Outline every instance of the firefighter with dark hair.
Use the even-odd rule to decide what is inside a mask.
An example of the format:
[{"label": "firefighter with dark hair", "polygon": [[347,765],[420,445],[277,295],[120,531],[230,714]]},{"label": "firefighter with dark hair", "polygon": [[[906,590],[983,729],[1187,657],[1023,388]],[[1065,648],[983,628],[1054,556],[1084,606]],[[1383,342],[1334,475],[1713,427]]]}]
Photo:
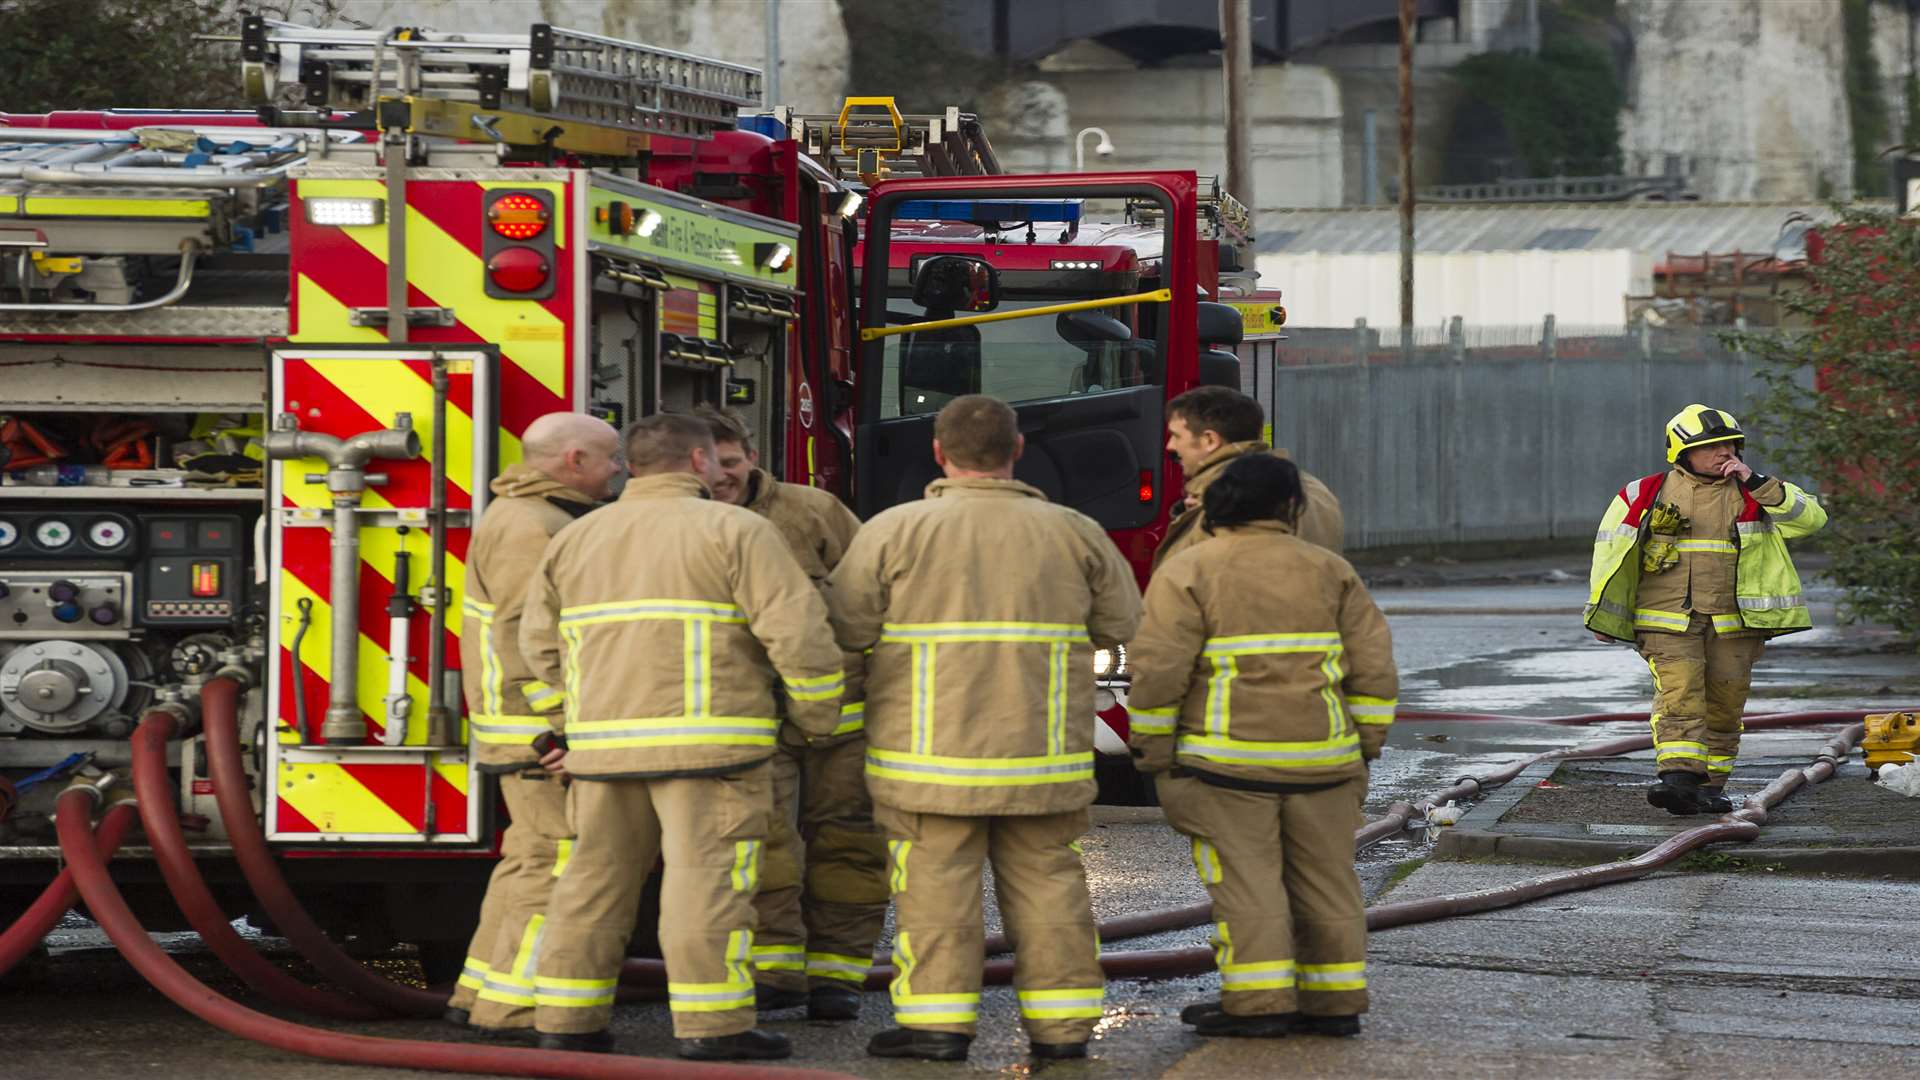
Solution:
[{"label": "firefighter with dark hair", "polygon": [[946,477],[929,485],[924,499],[887,509],[865,525],[830,578],[828,592],[838,642],[849,651],[871,650],[866,679],[867,781],[891,855],[890,881],[896,907],[895,976],[889,987],[897,1026],[872,1037],[869,1054],[957,1061],[966,1057],[977,1024],[983,963],[982,865],[991,862],[1005,928],[1015,947],[1014,985],[1033,1056],[1048,1059],[1085,1057],[1087,1042],[1103,1014],[1104,977],[1078,840],[1088,827],[1094,793],[1092,651],[1129,640],[1139,620],[1139,598],[1132,572],[1100,525],[1011,477],[1024,443],[1011,406],[976,394],[950,402],[935,418],[933,452]]},{"label": "firefighter with dark hair", "polygon": [[[785,729],[772,763],[774,810],[755,906],[759,919],[754,948],[758,1004],[762,1010],[806,1006],[810,1020],[841,1021],[857,1018],[861,993],[884,922],[889,899],[884,838],[876,826],[862,770],[865,757],[864,710],[857,678],[861,665],[856,654],[848,664],[849,682],[838,727],[827,737],[804,742],[792,728]],[[841,559],[859,527],[859,520],[837,497],[821,489],[778,481],[758,466],[759,456],[745,423],[733,412],[705,408],[697,411],[712,430],[720,479],[713,485],[714,498],[753,510],[776,526],[803,570],[819,586]]]},{"label": "firefighter with dark hair", "polygon": [[1666,459],[1673,468],[1631,482],[1615,496],[1600,524],[1594,550],[1585,624],[1602,641],[1634,642],[1653,675],[1655,699],[1651,718],[1658,780],[1647,792],[1648,802],[1677,816],[1733,810],[1724,788],[1737,757],[1752,669],[1769,638],[1812,627],[1810,613],[1785,542],[1822,529],[1828,516],[1816,498],[1791,483],[1757,473],[1741,459],[1746,437],[1735,418],[1722,410],[1692,403],[1669,420],[1665,428]]},{"label": "firefighter with dark hair", "polygon": [[1398,683],[1387,622],[1348,562],[1294,532],[1307,497],[1296,465],[1266,454],[1246,454],[1222,468],[1205,493],[1201,540],[1159,566],[1146,593],[1146,616],[1131,645],[1130,744],[1138,768],[1152,774],[1169,823],[1191,839],[1195,870],[1212,897],[1221,999],[1189,1006],[1181,1017],[1203,1035],[1276,1037],[1297,1033],[1356,1035],[1368,1002],[1365,966],[1366,920],[1353,860],[1353,832],[1361,825],[1369,762],[1380,755],[1396,706]]},{"label": "firefighter with dark hair", "polygon": [[[1280,459],[1290,458],[1287,449],[1271,449],[1263,437],[1264,414],[1257,400],[1226,387],[1203,386],[1182,393],[1167,403],[1168,437],[1165,448],[1179,459],[1185,477],[1186,505],[1169,525],[1153,560],[1156,568],[1180,551],[1205,539],[1201,528],[1201,500],[1207,487],[1226,464],[1250,454],[1267,454]],[[1297,536],[1337,554],[1343,549],[1344,523],[1338,498],[1317,478],[1303,469],[1299,471],[1306,502],[1298,523]]]}]

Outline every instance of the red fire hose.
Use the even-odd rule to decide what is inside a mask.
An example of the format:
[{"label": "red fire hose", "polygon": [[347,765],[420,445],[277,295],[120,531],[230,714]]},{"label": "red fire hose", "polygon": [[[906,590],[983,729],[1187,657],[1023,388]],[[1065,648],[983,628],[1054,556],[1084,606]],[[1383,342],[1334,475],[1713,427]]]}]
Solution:
[{"label": "red fire hose", "polygon": [[353,958],[332,942],[300,903],[279,870],[258,823],[240,755],[237,713],[240,684],[234,679],[222,677],[211,680],[202,688],[201,699],[205,744],[217,804],[237,862],[247,882],[276,927],[321,974],[350,993],[386,1011],[405,1015],[438,1016],[446,1009],[446,996],[388,980]]},{"label": "red fire hose", "polygon": [[120,952],[150,983],[188,1011],[226,1032],[280,1049],[321,1059],[361,1065],[574,1080],[674,1080],[682,1077],[715,1080],[849,1080],[844,1074],[756,1065],[711,1065],[624,1056],[391,1039],[328,1031],[283,1021],[241,1006],[197,981],[152,941],[114,885],[94,847],[86,825],[96,792],[77,787],[60,795],[56,825],[62,849],[90,912]]},{"label": "red fire hose", "polygon": [[[78,898],[70,868],[62,869],[40,895],[0,936],[0,975],[7,973],[30,953],[73,906]],[[102,860],[109,858],[120,845],[136,820],[133,806],[123,804],[112,807],[104,817],[95,837],[95,848]]]},{"label": "red fire hose", "polygon": [[177,905],[210,951],[250,987],[277,1004],[336,1019],[360,1020],[375,1019],[387,1014],[373,1005],[302,983],[263,957],[236,932],[200,874],[184,837],[167,775],[166,745],[179,723],[174,713],[158,708],[146,714],[132,738],[132,773],[142,824],[162,874]]}]

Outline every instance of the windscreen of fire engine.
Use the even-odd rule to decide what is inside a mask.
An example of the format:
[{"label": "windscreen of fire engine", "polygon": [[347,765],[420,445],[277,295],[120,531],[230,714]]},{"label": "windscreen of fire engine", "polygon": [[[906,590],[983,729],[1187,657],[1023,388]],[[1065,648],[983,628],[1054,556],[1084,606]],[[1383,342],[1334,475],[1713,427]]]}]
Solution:
[{"label": "windscreen of fire engine", "polygon": [[[1109,321],[1046,315],[896,335],[885,339],[881,418],[934,413],[956,396],[981,392],[1012,403],[1083,395],[1159,382],[1157,352],[1152,340],[1114,340],[1112,320],[1131,322],[1131,307],[1117,307],[1088,313]],[[994,313],[1017,311],[1062,303],[1084,297],[1003,297]],[[888,315],[889,324],[908,324],[940,317],[898,310],[913,307],[911,300],[897,296]]]}]

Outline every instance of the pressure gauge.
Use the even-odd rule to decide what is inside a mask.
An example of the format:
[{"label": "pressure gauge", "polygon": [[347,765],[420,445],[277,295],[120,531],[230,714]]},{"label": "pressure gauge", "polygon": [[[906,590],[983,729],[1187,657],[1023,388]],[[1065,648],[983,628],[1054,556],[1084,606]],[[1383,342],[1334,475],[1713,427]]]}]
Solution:
[{"label": "pressure gauge", "polygon": [[51,550],[62,548],[69,544],[74,536],[72,527],[64,520],[53,519],[40,522],[34,530],[34,540],[41,548]]},{"label": "pressure gauge", "polygon": [[119,547],[125,543],[128,537],[128,529],[118,521],[107,519],[98,521],[90,526],[87,536],[89,544],[98,549],[111,550]]},{"label": "pressure gauge", "polygon": [[0,549],[10,548],[18,540],[18,528],[9,521],[0,521]]}]

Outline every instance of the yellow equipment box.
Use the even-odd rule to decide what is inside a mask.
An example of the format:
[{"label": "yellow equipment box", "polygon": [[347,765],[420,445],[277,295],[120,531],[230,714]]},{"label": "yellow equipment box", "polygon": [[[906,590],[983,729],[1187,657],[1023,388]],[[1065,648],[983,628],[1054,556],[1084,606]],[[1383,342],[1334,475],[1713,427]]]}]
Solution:
[{"label": "yellow equipment box", "polygon": [[1885,764],[1908,764],[1920,758],[1920,714],[1905,712],[1869,715],[1864,718],[1865,734],[1861,744],[1867,766],[1874,771]]}]

